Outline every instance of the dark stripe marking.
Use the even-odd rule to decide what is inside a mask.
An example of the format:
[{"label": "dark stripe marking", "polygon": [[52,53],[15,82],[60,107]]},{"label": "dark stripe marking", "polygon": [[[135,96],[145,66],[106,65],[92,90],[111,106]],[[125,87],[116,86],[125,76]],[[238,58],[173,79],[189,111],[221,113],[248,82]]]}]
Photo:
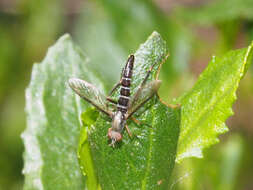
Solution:
[{"label": "dark stripe marking", "polygon": [[122,97],[120,97],[118,101],[118,104],[122,106],[127,106],[129,101],[130,100]]},{"label": "dark stripe marking", "polygon": [[130,89],[121,88],[120,90],[120,94],[126,96],[130,96]]},{"label": "dark stripe marking", "polygon": [[119,105],[117,105],[118,112],[119,111],[120,111],[124,113],[128,112],[127,111],[127,107]]},{"label": "dark stripe marking", "polygon": [[117,110],[123,112],[121,113],[125,113],[127,112],[127,108],[130,100],[130,90],[131,82],[132,72],[134,64],[134,57],[132,54],[128,59],[127,63],[123,71],[122,79],[121,83],[120,96],[118,100]]},{"label": "dark stripe marking", "polygon": [[123,79],[122,82],[122,86],[126,87],[130,87],[131,83],[131,82],[132,81],[128,80]]}]

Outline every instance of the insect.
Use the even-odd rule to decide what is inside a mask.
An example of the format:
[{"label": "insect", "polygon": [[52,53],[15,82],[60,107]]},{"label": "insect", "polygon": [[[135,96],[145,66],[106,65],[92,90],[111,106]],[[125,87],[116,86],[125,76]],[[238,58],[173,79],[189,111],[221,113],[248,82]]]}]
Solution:
[{"label": "insect", "polygon": [[[132,117],[135,112],[140,108],[151,98],[156,94],[162,81],[158,80],[148,81],[148,78],[153,68],[156,63],[153,64],[148,71],[144,79],[139,86],[136,92],[131,96],[130,90],[135,58],[134,55],[130,55],[127,61],[125,66],[122,71],[120,80],[113,88],[107,97],[103,94],[93,85],[85,81],[80,79],[74,78],[69,79],[69,86],[82,98],[94,106],[100,111],[107,115],[112,119],[111,126],[108,130],[108,136],[111,141],[110,146],[115,146],[115,143],[121,141],[123,136],[123,130],[126,129],[129,135],[132,136],[126,122],[130,118],[137,123],[140,123],[136,119]],[[117,101],[114,100],[110,97],[116,89],[120,88],[120,95]],[[113,106],[113,108],[108,106],[109,101]]]}]

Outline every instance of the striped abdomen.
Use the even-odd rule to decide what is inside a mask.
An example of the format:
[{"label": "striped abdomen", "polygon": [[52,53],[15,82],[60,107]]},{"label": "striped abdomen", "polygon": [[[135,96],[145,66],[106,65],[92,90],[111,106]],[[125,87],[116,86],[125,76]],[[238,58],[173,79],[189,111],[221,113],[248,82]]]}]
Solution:
[{"label": "striped abdomen", "polygon": [[120,98],[118,99],[117,110],[122,112],[125,113],[127,112],[127,108],[130,100],[130,91],[131,81],[132,73],[134,62],[134,55],[130,55],[130,57],[129,57],[126,65],[123,71],[122,75],[122,79],[120,93]]}]

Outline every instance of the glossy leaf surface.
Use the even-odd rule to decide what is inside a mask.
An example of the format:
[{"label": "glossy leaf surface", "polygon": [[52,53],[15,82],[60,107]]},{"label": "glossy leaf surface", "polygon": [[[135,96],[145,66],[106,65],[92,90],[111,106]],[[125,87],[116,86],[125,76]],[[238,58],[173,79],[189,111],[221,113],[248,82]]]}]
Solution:
[{"label": "glossy leaf surface", "polygon": [[68,85],[67,80],[72,77],[86,78],[87,81],[92,80],[93,84],[100,84],[92,72],[87,72],[89,65],[85,56],[81,53],[80,49],[73,44],[69,35],[65,35],[59,39],[55,45],[51,47],[42,63],[34,65],[32,74],[31,81],[26,91],[26,100],[27,128],[22,135],[25,147],[24,159],[25,163],[23,172],[25,176],[25,184],[24,189],[70,189],[77,190],[84,189],[85,185],[85,180],[80,171],[76,154],[81,127],[81,123],[79,117],[83,110],[87,107],[88,103],[86,103],[76,96]]}]

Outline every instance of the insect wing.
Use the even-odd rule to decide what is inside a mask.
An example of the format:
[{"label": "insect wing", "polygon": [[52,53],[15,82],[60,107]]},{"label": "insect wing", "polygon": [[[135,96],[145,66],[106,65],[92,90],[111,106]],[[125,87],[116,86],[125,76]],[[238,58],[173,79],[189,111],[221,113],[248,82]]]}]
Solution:
[{"label": "insect wing", "polygon": [[136,111],[152,97],[158,90],[161,84],[161,80],[154,80],[150,82],[149,82],[143,86],[144,87],[138,89],[136,93],[134,95],[131,101],[130,101],[127,118],[131,117]]},{"label": "insect wing", "polygon": [[93,105],[98,109],[111,117],[112,113],[108,108],[106,102],[106,98],[96,87],[89,83],[83,80],[75,78],[71,78],[73,79],[69,79],[69,86],[82,98]]}]

